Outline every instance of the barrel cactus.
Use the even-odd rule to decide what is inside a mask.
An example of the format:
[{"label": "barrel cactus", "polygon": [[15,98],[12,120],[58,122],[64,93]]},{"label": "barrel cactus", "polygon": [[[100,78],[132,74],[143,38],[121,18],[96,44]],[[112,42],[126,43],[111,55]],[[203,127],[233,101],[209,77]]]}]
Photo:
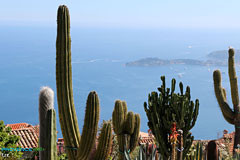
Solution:
[{"label": "barrel cactus", "polygon": [[127,112],[127,105],[125,101],[117,100],[115,103],[114,112],[113,110],[112,117],[113,129],[117,136],[118,143],[119,147],[119,151],[120,153],[118,157],[118,160],[123,160],[124,158],[124,152],[128,152],[130,153],[134,150],[137,145],[139,136],[140,128],[140,116],[139,114],[135,114],[132,112]]},{"label": "barrel cactus", "polygon": [[[88,160],[95,142],[97,133],[99,117],[100,108],[99,103],[99,99],[97,93],[93,91],[89,93],[87,100],[83,130],[82,131],[82,135],[80,135],[76,113],[73,99],[72,78],[71,53],[70,23],[70,17],[68,8],[64,5],[60,5],[58,9],[57,22],[57,29],[56,52],[56,72],[57,94],[59,117],[61,128],[68,157],[71,160]],[[106,147],[111,145],[111,131],[109,131],[109,125],[112,125],[107,123],[107,126],[103,128],[100,135],[105,138],[100,138],[100,141],[97,150],[102,149],[102,146]],[[96,154],[95,159],[99,158],[96,156],[101,156],[101,159],[103,160],[107,159],[107,154]],[[107,153],[109,151],[104,151]]]},{"label": "barrel cactus", "polygon": [[56,120],[56,113],[54,107],[54,93],[52,89],[48,87],[43,87],[40,92],[39,97],[39,116],[40,128],[39,143],[39,147],[45,149],[42,151],[40,151],[39,157],[40,155],[40,160],[44,160],[48,159],[49,160],[56,160],[57,158],[57,149],[56,145],[57,141]]},{"label": "barrel cactus", "polygon": [[233,153],[236,154],[234,149],[238,149],[240,144],[240,108],[238,90],[238,86],[234,59],[234,55],[235,53],[233,48],[229,48],[228,54],[229,52],[228,65],[228,69],[230,84],[231,90],[231,94],[233,106],[233,110],[232,107],[231,109],[227,101],[226,95],[226,91],[221,85],[221,74],[220,70],[215,70],[213,73],[213,77],[215,94],[223,116],[227,122],[235,126],[235,133],[234,144]]}]

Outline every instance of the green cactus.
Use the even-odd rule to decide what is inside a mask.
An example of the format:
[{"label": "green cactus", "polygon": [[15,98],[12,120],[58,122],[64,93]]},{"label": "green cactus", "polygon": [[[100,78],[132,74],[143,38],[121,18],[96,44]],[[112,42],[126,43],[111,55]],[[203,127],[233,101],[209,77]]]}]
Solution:
[{"label": "green cactus", "polygon": [[100,148],[96,151],[95,157],[94,155],[94,160],[104,160],[108,159],[111,149],[112,145],[112,129],[111,122],[105,122],[104,121],[103,126],[101,130],[101,134],[100,132],[98,147],[96,148]]},{"label": "green cactus", "polygon": [[219,105],[222,112],[223,116],[227,122],[235,126],[235,132],[234,145],[233,152],[235,156],[235,149],[238,149],[238,145],[240,145],[240,107],[239,103],[238,86],[236,73],[235,69],[234,56],[234,50],[233,48],[229,48],[228,69],[229,77],[231,89],[231,94],[233,106],[233,109],[231,108],[227,102],[226,94],[226,90],[221,86],[221,74],[220,70],[215,70],[213,73],[214,88],[216,97]]},{"label": "green cactus", "polygon": [[[183,156],[178,158],[178,159],[182,158],[183,159],[185,158],[192,144],[194,138],[189,131],[194,127],[198,114],[199,107],[199,103],[198,98],[195,102],[191,101],[190,91],[190,87],[187,87],[185,93],[183,93],[183,85],[181,82],[179,83],[180,91],[178,94],[174,93],[175,89],[176,80],[172,78],[172,84],[171,89],[166,87],[165,81],[165,77],[161,76],[162,84],[158,89],[160,93],[152,92],[148,97],[148,105],[145,101],[144,105],[145,111],[149,120],[148,125],[156,139],[159,146],[159,152],[164,159],[168,159],[171,155],[172,149],[171,143],[169,139],[169,135],[171,134],[171,127],[173,122],[177,122],[177,130],[182,130],[182,144],[179,144],[178,150],[182,151],[184,154],[177,154]],[[183,148],[180,147],[182,146],[183,144]]]},{"label": "green cactus", "polygon": [[112,120],[114,132],[116,133],[119,146],[119,151],[120,153],[118,157],[119,160],[123,160],[124,158],[124,153],[127,152],[131,153],[135,148],[137,145],[138,140],[139,136],[140,128],[140,116],[139,114],[135,114],[132,112],[127,112],[127,106],[126,102],[118,100],[115,103],[114,112],[113,110],[112,116]]},{"label": "green cactus", "polygon": [[39,120],[40,124],[39,147],[43,148],[44,150],[45,151],[40,151],[39,156],[40,156],[40,160],[46,160],[44,159],[52,160],[56,160],[57,158],[57,149],[56,145],[57,141],[56,120],[56,115],[54,107],[53,108],[54,102],[54,93],[52,89],[48,87],[43,87],[40,92],[39,97]]},{"label": "green cactus", "polygon": [[[74,105],[73,97],[72,80],[71,52],[70,24],[70,18],[68,9],[65,5],[61,5],[58,9],[57,22],[57,30],[56,53],[56,72],[57,94],[59,117],[60,123],[66,149],[69,160],[88,160],[90,154],[95,143],[97,133],[99,117],[99,109],[100,111],[98,95],[95,91],[90,92],[88,96],[86,107],[84,123],[82,135],[80,135],[76,113]],[[99,143],[105,144],[101,146],[108,146],[110,141],[107,139],[101,138]],[[108,126],[102,131],[109,135]],[[101,149],[100,147],[97,149]]]}]

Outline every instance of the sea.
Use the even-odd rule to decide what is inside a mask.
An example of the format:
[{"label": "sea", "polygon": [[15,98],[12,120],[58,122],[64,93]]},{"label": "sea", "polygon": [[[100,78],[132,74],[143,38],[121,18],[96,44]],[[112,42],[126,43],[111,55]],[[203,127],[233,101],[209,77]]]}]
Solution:
[{"label": "sea", "polygon": [[[229,46],[240,49],[240,30],[214,29],[172,29],[174,28],[152,29],[117,28],[71,27],[72,49],[72,68],[74,100],[80,130],[82,130],[87,97],[89,92],[94,90],[98,93],[100,101],[100,118],[99,125],[105,120],[111,119],[114,103],[118,99],[127,101],[128,110],[140,114],[141,118],[141,131],[147,132],[148,128],[147,124],[148,120],[144,110],[143,103],[148,100],[148,94],[161,86],[160,76],[166,76],[166,83],[169,88],[172,80],[170,79],[175,78],[178,83],[183,81],[184,87],[190,86],[192,100],[199,99],[200,104],[199,113],[196,124],[191,131],[196,139],[216,139],[221,137],[224,129],[230,132],[234,131],[234,126],[226,122],[223,117],[214,95],[213,80],[212,76],[215,69],[220,69],[222,72],[223,85],[227,91],[227,96],[230,106],[232,106],[227,67],[213,66],[181,65],[170,65],[154,67],[126,67],[124,63],[150,57],[157,57],[163,59],[188,58],[200,60],[206,59],[206,55],[213,51],[220,50],[227,50]],[[18,123],[28,123],[34,125],[39,124],[38,107],[38,97],[41,86],[49,86],[55,91],[55,100],[54,104],[58,115],[58,107],[56,97],[56,76],[55,72],[56,56],[56,27],[36,26],[0,26],[0,116],[0,120],[3,120],[5,124]],[[58,116],[57,117],[57,122],[58,138],[62,137]],[[240,77],[240,67],[237,65],[237,73]],[[180,92],[177,85],[177,92]]]}]

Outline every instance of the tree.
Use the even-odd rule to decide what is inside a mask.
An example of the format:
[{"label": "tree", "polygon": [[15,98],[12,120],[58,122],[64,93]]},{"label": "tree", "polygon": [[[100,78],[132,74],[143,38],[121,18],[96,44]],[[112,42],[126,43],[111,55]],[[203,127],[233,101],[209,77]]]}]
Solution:
[{"label": "tree", "polygon": [[[10,135],[11,129],[12,128],[8,127],[5,126],[3,121],[1,119],[0,124],[0,149],[1,147],[0,154],[0,159],[18,159],[22,156],[22,152],[21,151],[13,150],[17,148],[17,143],[20,139],[20,137],[15,135]],[[10,149],[11,147],[13,151],[10,151],[6,150],[7,149]],[[7,148],[5,149],[4,151],[4,148]]]}]

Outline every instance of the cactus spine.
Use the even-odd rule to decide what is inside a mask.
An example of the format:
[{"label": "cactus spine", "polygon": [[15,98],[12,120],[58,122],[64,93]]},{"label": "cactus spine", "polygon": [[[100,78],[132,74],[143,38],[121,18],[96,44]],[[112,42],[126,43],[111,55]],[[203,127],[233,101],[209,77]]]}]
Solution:
[{"label": "cactus spine", "polygon": [[[178,159],[182,158],[183,159],[185,158],[192,144],[194,138],[189,131],[194,127],[198,114],[199,106],[199,102],[197,99],[195,102],[191,101],[190,91],[190,87],[187,87],[185,93],[183,93],[183,84],[179,82],[180,93],[174,93],[175,89],[176,80],[172,78],[172,85],[171,89],[166,87],[165,81],[165,77],[161,76],[162,84],[158,89],[160,93],[152,92],[148,97],[148,105],[145,101],[144,105],[145,111],[149,120],[148,125],[156,139],[159,145],[159,152],[164,159],[168,159],[171,155],[172,151],[172,147],[170,141],[168,137],[171,133],[171,127],[173,122],[177,122],[177,126],[176,130],[182,130],[182,139],[181,143],[183,143],[183,154],[178,154],[183,156],[178,158]],[[178,149],[182,150],[182,148]]]},{"label": "cactus spine", "polygon": [[234,50],[233,48],[229,48],[228,69],[229,76],[231,89],[231,94],[233,106],[233,109],[231,108],[227,102],[226,94],[226,90],[221,86],[221,74],[220,70],[215,70],[213,73],[214,88],[216,97],[219,105],[222,112],[223,116],[227,122],[233,125],[235,125],[235,132],[234,145],[233,152],[235,155],[235,149],[237,149],[240,144],[240,107],[239,103],[238,86],[236,73],[235,69],[234,56]]},{"label": "cactus spine", "polygon": [[44,151],[40,151],[40,160],[46,160],[44,159],[52,160],[56,160],[57,158],[57,149],[56,144],[57,140],[56,123],[56,113],[54,107],[53,109],[54,101],[54,94],[53,90],[48,87],[43,87],[40,92],[39,97],[39,113],[40,131],[39,146],[44,149]]},{"label": "cactus spine", "polygon": [[[57,92],[57,96],[59,112],[59,116],[61,128],[67,153],[70,160],[87,160],[95,143],[97,133],[99,117],[99,109],[100,111],[98,95],[95,91],[90,92],[88,96],[86,107],[83,131],[81,137],[79,131],[77,118],[73,100],[72,77],[71,54],[71,49],[70,26],[70,18],[68,9],[65,5],[61,5],[58,9],[57,22],[57,29],[56,52],[56,74]],[[98,142],[106,145],[104,146],[109,146],[109,140],[103,139],[102,137],[103,142]],[[107,132],[109,136],[110,133],[106,131],[109,128],[107,127],[101,132]]]},{"label": "cactus spine", "polygon": [[118,100],[115,103],[114,112],[113,110],[112,116],[112,120],[114,132],[116,133],[119,146],[119,151],[120,153],[118,158],[119,160],[123,160],[124,158],[124,154],[126,151],[130,153],[134,150],[137,144],[139,136],[140,128],[140,116],[139,114],[135,114],[132,112],[127,112],[127,106],[126,102]]}]

